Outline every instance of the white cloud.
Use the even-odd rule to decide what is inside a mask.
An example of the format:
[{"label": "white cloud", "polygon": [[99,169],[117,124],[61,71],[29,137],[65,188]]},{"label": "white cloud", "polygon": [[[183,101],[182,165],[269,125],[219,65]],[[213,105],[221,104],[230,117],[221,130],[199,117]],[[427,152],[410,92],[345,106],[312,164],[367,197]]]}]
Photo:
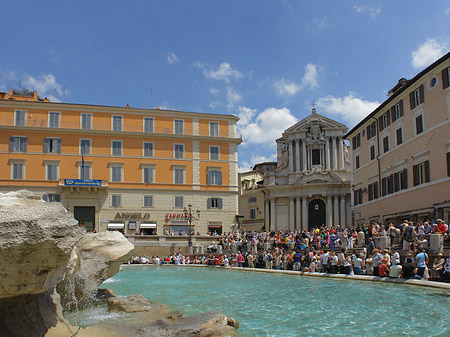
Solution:
[{"label": "white cloud", "polygon": [[242,134],[243,138],[243,145],[252,144],[264,144],[274,148],[276,145],[275,140],[281,136],[283,131],[297,122],[297,118],[293,116],[288,108],[283,108],[279,109],[275,108],[268,108],[255,117],[256,111],[245,107],[239,107],[239,116],[241,120],[238,124],[238,132]]},{"label": "white cloud", "polygon": [[211,94],[216,94],[220,91],[218,89],[214,88],[210,88],[209,91]]},{"label": "white cloud", "polygon": [[231,87],[227,87],[227,104],[228,110],[232,110],[235,105],[236,104],[242,101],[242,96]]},{"label": "white cloud", "polygon": [[232,69],[231,65],[227,62],[223,62],[218,66],[217,70],[207,70],[205,65],[199,62],[196,62],[192,65],[195,67],[202,70],[205,77],[223,81],[229,83],[231,79],[238,79],[243,77],[244,75],[240,72],[238,70]]},{"label": "white cloud", "polygon": [[210,107],[208,108],[215,109],[217,107],[222,105],[222,103],[218,101],[215,101],[211,102],[208,106]]},{"label": "white cloud", "polygon": [[372,18],[374,18],[381,12],[381,8],[379,7],[360,6],[354,6],[354,9],[359,13],[365,13],[369,14]]},{"label": "white cloud", "polygon": [[445,13],[446,15],[450,15],[450,8],[446,10]]},{"label": "white cloud", "polygon": [[52,96],[56,95],[61,96],[68,93],[67,90],[62,88],[60,84],[57,83],[54,74],[41,74],[39,78],[35,78],[27,74],[23,82],[24,86],[28,89],[32,90],[36,90],[40,96],[47,96],[52,95]]},{"label": "white cloud", "polygon": [[429,39],[417,48],[417,50],[413,51],[411,56],[412,60],[412,64],[414,68],[419,68],[427,66],[435,61],[445,54],[445,51],[447,47],[445,44],[441,44],[434,39]]},{"label": "white cloud", "polygon": [[317,82],[318,72],[317,65],[309,63],[305,67],[305,72],[299,84],[285,79],[284,78],[276,82],[274,86],[279,96],[292,96],[296,94],[296,93],[304,88],[308,87],[313,88],[318,86],[318,80]]},{"label": "white cloud", "polygon": [[317,105],[319,112],[322,110],[329,114],[339,117],[345,122],[345,124],[351,128],[359,122],[379,106],[379,102],[372,102],[356,97],[351,91],[346,97],[334,97],[330,95],[325,97],[319,98]]},{"label": "white cloud", "polygon": [[245,160],[240,163],[239,167],[239,171],[242,172],[246,172],[251,171],[254,165],[257,164],[267,162],[274,162],[277,160],[277,156],[275,152],[273,154],[267,157],[267,156],[255,154],[252,154],[250,160]]},{"label": "white cloud", "polygon": [[172,52],[170,52],[169,54],[168,52],[167,60],[169,64],[173,64],[177,62],[178,62],[178,58],[176,54]]}]

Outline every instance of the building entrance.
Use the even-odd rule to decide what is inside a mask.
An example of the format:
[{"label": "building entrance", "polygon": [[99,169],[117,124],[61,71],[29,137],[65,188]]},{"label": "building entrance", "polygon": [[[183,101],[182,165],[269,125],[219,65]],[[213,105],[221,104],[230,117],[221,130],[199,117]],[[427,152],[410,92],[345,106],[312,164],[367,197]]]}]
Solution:
[{"label": "building entrance", "polygon": [[85,229],[87,231],[94,231],[95,229],[95,207],[89,206],[74,206],[74,217],[79,223],[80,227]]},{"label": "building entrance", "polygon": [[314,227],[319,227],[326,224],[326,209],[325,202],[320,199],[314,199],[309,203],[308,212],[309,210],[308,219],[309,219],[308,228],[310,229]]}]

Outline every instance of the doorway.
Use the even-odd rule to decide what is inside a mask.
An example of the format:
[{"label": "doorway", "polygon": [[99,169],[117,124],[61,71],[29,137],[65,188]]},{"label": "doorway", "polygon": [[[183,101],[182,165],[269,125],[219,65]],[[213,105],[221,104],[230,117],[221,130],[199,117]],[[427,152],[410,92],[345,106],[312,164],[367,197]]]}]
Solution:
[{"label": "doorway", "polygon": [[74,217],[79,223],[80,227],[85,229],[86,231],[91,232],[95,230],[95,207],[91,206],[74,206]]},{"label": "doorway", "polygon": [[308,218],[309,220],[308,229],[310,229],[314,227],[319,227],[326,224],[326,208],[325,203],[323,200],[319,199],[314,199],[309,203],[308,210],[309,211]]}]

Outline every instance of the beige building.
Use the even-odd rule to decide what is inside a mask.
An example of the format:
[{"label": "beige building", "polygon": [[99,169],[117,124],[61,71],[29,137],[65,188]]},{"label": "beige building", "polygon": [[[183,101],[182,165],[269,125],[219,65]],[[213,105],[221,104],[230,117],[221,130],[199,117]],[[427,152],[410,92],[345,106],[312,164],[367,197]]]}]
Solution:
[{"label": "beige building", "polygon": [[389,91],[389,98],[345,135],[351,142],[352,182],[354,215],[356,224],[373,221],[397,223],[404,219],[419,221],[429,217],[450,220],[450,90],[449,85],[450,69],[450,52],[409,80],[401,79],[395,87]]},{"label": "beige building", "polygon": [[284,230],[307,229],[323,225],[332,226],[344,226],[351,223],[350,169],[348,149],[343,137],[347,130],[346,126],[319,114],[313,109],[311,115],[284,131],[282,138],[277,140],[277,169],[266,173],[264,180],[265,206],[265,229],[271,231]]}]

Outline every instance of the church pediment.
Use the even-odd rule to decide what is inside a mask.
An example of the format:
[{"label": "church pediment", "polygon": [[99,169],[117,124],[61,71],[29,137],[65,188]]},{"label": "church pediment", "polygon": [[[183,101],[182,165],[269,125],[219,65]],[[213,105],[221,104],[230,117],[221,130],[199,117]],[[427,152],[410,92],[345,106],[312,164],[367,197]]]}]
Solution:
[{"label": "church pediment", "polygon": [[305,132],[305,133],[309,131],[313,125],[318,126],[322,129],[326,130],[327,129],[343,129],[345,133],[347,130],[347,128],[345,125],[338,122],[329,118],[316,113],[314,108],[313,113],[304,119],[285,130],[285,134],[301,132]]},{"label": "church pediment", "polygon": [[341,183],[343,182],[341,178],[335,174],[329,171],[325,170],[321,170],[319,167],[315,169],[310,171],[305,172],[296,180],[295,185],[301,185],[299,186],[306,185],[323,184],[330,183]]}]

